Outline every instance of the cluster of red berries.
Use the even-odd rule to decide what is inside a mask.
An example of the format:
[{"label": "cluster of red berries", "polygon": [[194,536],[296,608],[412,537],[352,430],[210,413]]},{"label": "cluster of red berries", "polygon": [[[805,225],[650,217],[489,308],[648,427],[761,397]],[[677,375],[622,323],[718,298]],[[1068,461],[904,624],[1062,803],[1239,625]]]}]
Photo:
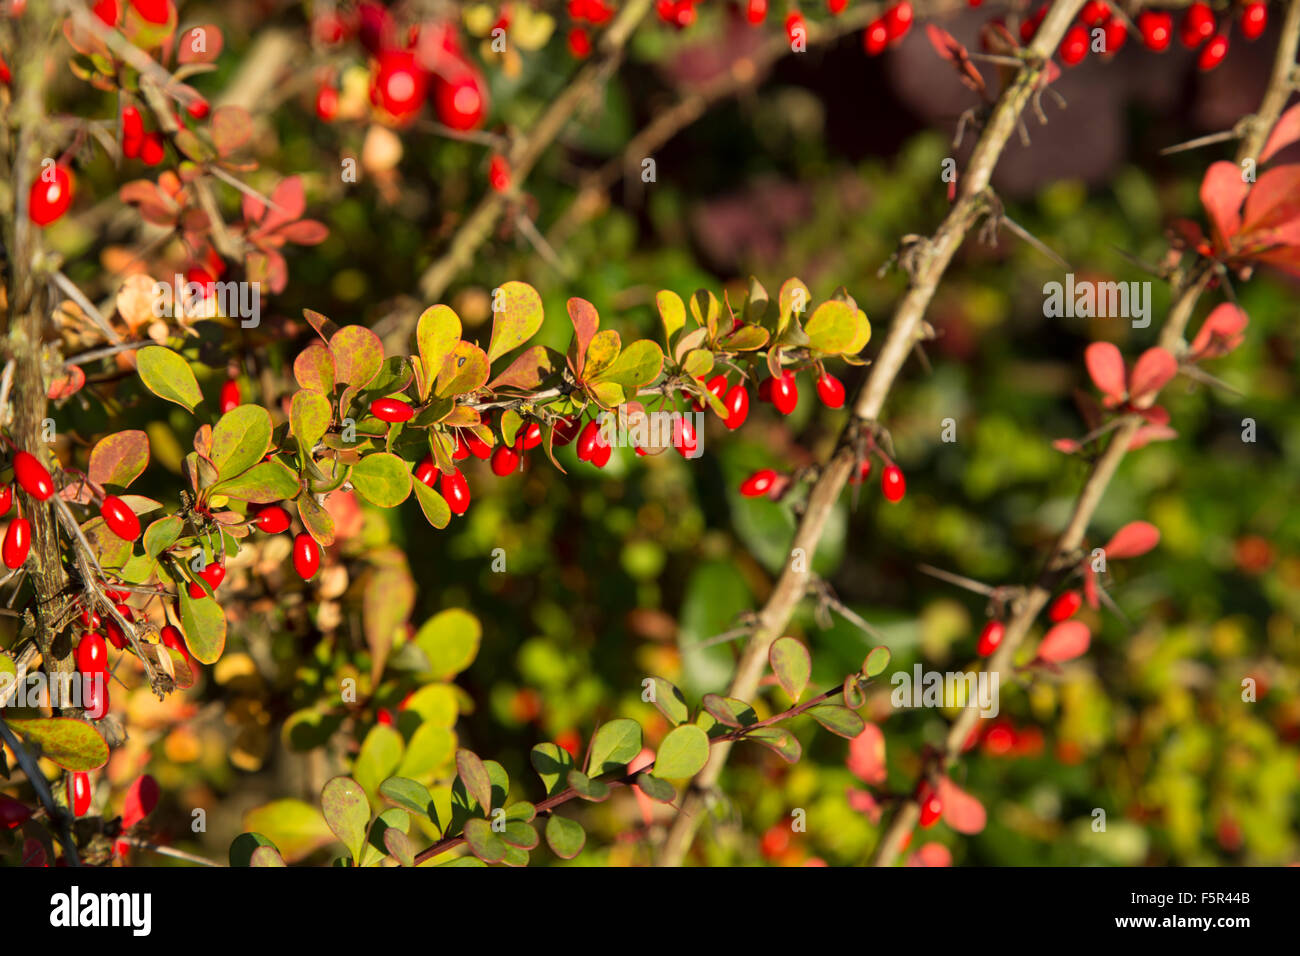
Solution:
[{"label": "cluster of red berries", "polygon": [[[133,105],[123,106],[121,115],[122,131],[122,151],[125,158],[139,158],[145,165],[152,167],[159,166],[165,157],[164,140],[159,131],[145,132],[143,117],[139,108]],[[196,100],[189,108],[191,115],[200,120],[207,112],[207,103],[203,100]],[[195,115],[196,110],[203,115]]]},{"label": "cluster of red berries", "polygon": [[[1128,35],[1128,22],[1121,16],[1116,14],[1105,0],[1088,0],[1081,10],[1079,21],[1068,30],[1058,51],[1066,66],[1075,66],[1089,53],[1092,31],[1103,29],[1105,56],[1114,55],[1123,45]],[[1189,49],[1200,48],[1198,67],[1203,71],[1212,70],[1223,62],[1229,46],[1227,32],[1217,32],[1216,16],[1208,3],[1198,0],[1187,7],[1178,30],[1181,42]],[[1174,33],[1173,15],[1168,11],[1144,10],[1138,14],[1135,23],[1144,45],[1153,52],[1163,52],[1170,46]],[[1242,34],[1248,41],[1258,38],[1267,26],[1267,6],[1265,0],[1249,0],[1241,5],[1239,23]],[[1026,42],[1031,41],[1048,9],[1045,4],[1021,24],[1021,37]]]},{"label": "cluster of red berries", "polygon": [[879,55],[889,46],[895,44],[903,38],[911,28],[914,18],[914,12],[911,2],[904,0],[891,8],[881,17],[869,23],[863,34],[864,51],[871,56]]},{"label": "cluster of red berries", "polygon": [[[1063,622],[1074,616],[1082,605],[1082,596],[1078,590],[1067,590],[1059,595],[1048,608],[1048,618],[1053,624]],[[985,624],[979,636],[977,644],[977,653],[982,657],[987,657],[993,654],[1001,644],[1006,632],[1005,624],[1001,620],[993,619]]]},{"label": "cluster of red berries", "polygon": [[[576,59],[585,59],[590,55],[592,48],[591,32],[582,23],[595,27],[604,26],[614,15],[614,8],[604,0],[568,0],[567,7],[568,16],[574,23],[566,35],[566,43],[570,53]],[[658,15],[667,22],[673,22],[672,17],[673,10],[678,7],[686,8],[690,21],[679,25],[684,26],[694,21],[694,0],[679,0],[678,4],[669,0],[659,0],[657,7]]]}]

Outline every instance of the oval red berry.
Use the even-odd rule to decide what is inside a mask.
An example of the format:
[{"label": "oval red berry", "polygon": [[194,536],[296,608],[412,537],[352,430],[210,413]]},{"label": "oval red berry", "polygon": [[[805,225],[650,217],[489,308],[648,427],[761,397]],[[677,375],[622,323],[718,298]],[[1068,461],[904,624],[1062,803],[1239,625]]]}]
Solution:
[{"label": "oval red berry", "polygon": [[54,486],[50,473],[35,456],[25,451],[18,451],[13,462],[15,477],[21,487],[30,495],[40,501],[45,501],[53,494]]},{"label": "oval red berry", "polygon": [[138,517],[122,499],[116,496],[109,495],[105,497],[101,507],[101,515],[110,531],[118,537],[128,541],[136,541],[142,532]]},{"label": "oval red berry", "polygon": [[21,567],[26,560],[30,550],[30,523],[25,519],[20,517],[13,520],[10,524],[0,549],[5,566],[11,570]]},{"label": "oval red berry", "polygon": [[896,503],[904,497],[906,488],[905,478],[900,468],[891,464],[886,467],[882,473],[881,484],[883,495],[891,502]]},{"label": "oval red berry", "polygon": [[289,528],[291,519],[287,510],[279,506],[271,506],[262,509],[257,513],[254,523],[259,530],[271,534],[277,534],[285,531]]},{"label": "oval red berry", "polygon": [[293,561],[295,569],[303,580],[310,580],[316,573],[319,568],[321,558],[319,547],[314,538],[306,532],[301,532],[295,537],[293,551]]},{"label": "oval red berry", "polygon": [[391,397],[376,399],[370,406],[371,414],[383,421],[391,423],[400,423],[408,421],[414,416],[414,408],[407,403]]}]

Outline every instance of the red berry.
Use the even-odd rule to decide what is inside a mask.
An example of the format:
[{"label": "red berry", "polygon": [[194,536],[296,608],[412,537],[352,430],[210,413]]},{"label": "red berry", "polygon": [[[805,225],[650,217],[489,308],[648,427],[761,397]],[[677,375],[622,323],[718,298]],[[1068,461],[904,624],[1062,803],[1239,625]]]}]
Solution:
[{"label": "red berry", "polygon": [[771,826],[763,835],[760,841],[759,850],[765,859],[773,860],[779,857],[788,850],[791,840],[791,830],[789,826],[779,822]]},{"label": "red berry", "polygon": [[600,426],[596,419],[591,419],[584,427],[579,435],[575,450],[579,461],[592,461],[599,448],[605,445],[600,434]]},{"label": "red berry", "polygon": [[1082,597],[1076,589],[1061,593],[1049,607],[1048,614],[1049,620],[1054,623],[1059,623],[1072,617],[1079,609],[1082,603]]},{"label": "red berry", "polygon": [[139,538],[141,531],[139,519],[120,497],[110,495],[105,497],[101,507],[101,515],[110,531],[122,539],[133,542]]},{"label": "red berry", "polygon": [[189,665],[193,668],[194,661],[190,654],[179,629],[172,625],[166,625],[161,629],[160,640],[163,645],[180,653]]},{"label": "red berry", "polygon": [[12,485],[0,485],[0,518],[6,517],[12,507],[13,495]]},{"label": "red berry", "polygon": [[737,384],[727,392],[724,402],[727,412],[724,423],[729,430],[733,430],[741,426],[746,420],[749,409],[749,403],[748,394],[743,384]]},{"label": "red berry", "polygon": [[778,411],[785,415],[789,415],[797,406],[798,398],[797,382],[793,373],[789,371],[784,371],[781,377],[773,380],[771,388],[771,401]]},{"label": "red berry", "polygon": [[456,446],[452,454],[452,461],[458,461],[463,460],[469,456],[470,452],[463,437],[458,433],[456,435]]},{"label": "red berry", "polygon": [[746,20],[753,25],[759,25],[763,23],[766,17],[768,10],[768,0],[747,0],[745,11]]},{"label": "red berry", "polygon": [[1202,71],[1209,71],[1221,64],[1226,55],[1228,48],[1228,40],[1225,35],[1220,34],[1213,37],[1201,51],[1198,60],[1198,68]]},{"label": "red berry", "polygon": [[888,29],[883,18],[872,21],[866,28],[863,35],[863,43],[865,52],[870,56],[880,55],[888,45],[889,37]]},{"label": "red berry", "polygon": [[489,168],[489,183],[492,189],[498,192],[504,192],[510,187],[510,169],[507,161],[503,156],[495,155],[491,158]]},{"label": "red berry", "polygon": [[168,20],[171,7],[170,0],[130,0],[131,5],[142,19],[152,24],[158,25],[165,24]]},{"label": "red berry", "polygon": [[411,405],[398,399],[390,397],[377,399],[371,403],[370,410],[371,414],[383,421],[391,423],[400,423],[408,421],[414,416],[415,410]]},{"label": "red berry", "polygon": [[322,84],[318,89],[315,100],[315,112],[320,119],[325,122],[331,122],[336,118],[339,106],[339,95],[337,90],[329,84]]},{"label": "red berry", "polygon": [[1022,42],[1027,44],[1032,41],[1047,12],[1047,6],[1043,5],[1033,15],[1021,22],[1019,30]]},{"label": "red berry", "polygon": [[452,129],[463,132],[481,126],[486,112],[486,104],[482,81],[467,67],[450,79],[436,78],[434,86],[434,105],[440,123]]},{"label": "red berry", "polygon": [[785,23],[785,29],[789,42],[793,44],[798,41],[806,41],[807,35],[806,24],[803,16],[799,11],[795,10],[790,12],[787,16]]},{"label": "red berry", "polygon": [[45,166],[32,183],[29,195],[28,215],[32,222],[39,226],[47,226],[62,216],[70,206],[74,191],[74,182],[68,169],[61,165]]},{"label": "red berry", "polygon": [[72,772],[68,778],[67,793],[68,805],[75,817],[81,817],[87,813],[91,805],[92,791],[89,774],[85,772]]},{"label": "red berry", "polygon": [[977,646],[977,652],[981,657],[986,657],[992,654],[1000,644],[1005,634],[1005,626],[1002,621],[994,619],[987,622],[980,634]]},{"label": "red berry", "polygon": [[291,519],[289,512],[281,506],[269,506],[258,511],[254,520],[255,524],[259,530],[269,534],[276,534],[281,533],[288,529]]},{"label": "red berry", "polygon": [[147,165],[151,167],[159,165],[163,160],[165,155],[164,142],[161,135],[157,131],[147,135],[142,142],[140,153],[141,160]]},{"label": "red berry", "polygon": [[556,421],[553,430],[552,447],[562,447],[569,444],[578,435],[580,428],[580,419],[576,417],[561,418]]},{"label": "red berry", "polygon": [[612,450],[611,446],[601,441],[597,446],[590,460],[595,467],[603,469],[609,461],[612,454]]},{"label": "red berry", "polygon": [[[199,578],[206,582],[214,593],[224,579],[226,572],[224,564],[213,562],[204,567],[201,571],[197,572]],[[193,581],[188,584],[188,592],[191,598],[200,599],[206,596],[204,589],[198,582]]]},{"label": "red berry", "polygon": [[202,120],[209,114],[210,108],[209,103],[205,100],[200,98],[192,101],[186,107],[187,112],[194,120]]},{"label": "red berry", "polygon": [[845,398],[845,390],[843,385],[834,375],[825,372],[818,379],[816,383],[816,389],[821,400],[827,407],[837,409],[843,406]]},{"label": "red berry", "polygon": [[414,468],[414,478],[429,487],[432,487],[438,475],[438,471],[431,456],[427,456]]},{"label": "red berry", "polygon": [[4,565],[11,570],[21,567],[27,558],[30,548],[30,525],[26,518],[17,517],[11,522],[6,533],[1,549]]},{"label": "red berry", "polygon": [[937,794],[927,785],[923,785],[918,795],[921,806],[920,823],[921,828],[928,828],[938,821],[942,814],[942,804]]},{"label": "red berry", "polygon": [[116,621],[110,617],[104,623],[104,630],[109,643],[115,648],[121,650],[127,648],[128,642],[121,628]]},{"label": "red berry", "polygon": [[905,480],[902,470],[895,465],[889,464],[883,469],[881,482],[882,492],[888,501],[895,503],[899,502],[904,497],[906,488]]},{"label": "red berry", "polygon": [[860,484],[869,476],[872,469],[872,461],[868,458],[864,458],[858,464],[857,474],[850,478],[850,483],[855,485]]},{"label": "red berry", "polygon": [[101,719],[108,713],[109,705],[108,680],[102,677],[89,681],[84,691],[82,702],[85,716],[93,720]]},{"label": "red berry", "polygon": [[520,452],[531,450],[541,444],[543,435],[540,424],[536,422],[530,422],[519,431],[516,436],[515,449]]},{"label": "red berry", "polygon": [[770,469],[762,469],[755,472],[743,481],[739,488],[741,494],[746,497],[760,497],[766,495],[776,480],[777,476],[776,472]]},{"label": "red berry", "polygon": [[1061,44],[1059,51],[1063,63],[1067,66],[1073,66],[1078,64],[1086,57],[1089,46],[1089,38],[1087,29],[1083,25],[1075,24],[1069,28]]},{"label": "red berry", "polygon": [[4,794],[0,794],[0,828],[10,830],[16,829],[29,819],[33,813],[31,809],[21,802]]},{"label": "red berry", "polygon": [[394,719],[391,711],[386,708],[380,708],[377,712],[377,723],[387,726],[392,726]]},{"label": "red berry", "polygon": [[97,612],[89,610],[83,610],[80,616],[80,620],[83,626],[92,630],[100,628],[101,619]]},{"label": "red berry", "polygon": [[673,442],[675,448],[683,458],[691,458],[698,448],[698,437],[694,426],[690,418],[684,416],[675,420]]},{"label": "red berry", "polygon": [[1151,50],[1155,52],[1162,52],[1168,48],[1172,38],[1172,15],[1165,11],[1143,10],[1138,16],[1136,22],[1144,44]]},{"label": "red berry", "polygon": [[1214,34],[1215,30],[1215,18],[1209,5],[1199,0],[1189,6],[1182,21],[1180,29],[1180,38],[1183,44],[1189,48],[1195,48]]},{"label": "red berry", "polygon": [[98,0],[92,8],[93,13],[106,25],[111,27],[116,25],[120,13],[120,9],[117,0]]},{"label": "red berry", "polygon": [[107,655],[107,646],[103,637],[95,632],[89,632],[82,635],[76,649],[76,660],[77,668],[80,672],[88,674],[106,671],[108,662]]},{"label": "red berry", "polygon": [[496,447],[491,458],[491,466],[494,473],[501,478],[513,473],[519,465],[520,455],[511,447],[501,444]]},{"label": "red berry", "polygon": [[1103,56],[1111,56],[1118,52],[1126,42],[1128,29],[1126,22],[1118,17],[1113,17],[1104,24],[1104,51]]},{"label": "red berry", "polygon": [[827,4],[828,10],[833,16],[837,16],[843,12],[847,6],[848,0],[827,0]]},{"label": "red berry", "polygon": [[1102,24],[1111,16],[1108,4],[1102,0],[1089,0],[1083,6],[1080,17],[1083,23],[1090,27],[1098,26]]},{"label": "red berry", "polygon": [[576,59],[585,59],[591,54],[591,43],[590,38],[586,30],[580,27],[575,27],[569,30],[567,37],[567,45],[572,56]]},{"label": "red berry", "polygon": [[466,443],[469,450],[475,457],[481,460],[486,460],[492,455],[492,447],[483,440],[475,433],[469,431],[465,438]]},{"label": "red berry", "polygon": [[[706,391],[711,393],[720,400],[722,400],[727,390],[728,382],[725,374],[719,374],[709,379],[706,385]],[[702,410],[702,406],[697,406],[696,411]]]},{"label": "red berry", "polygon": [[295,569],[303,580],[310,580],[316,573],[319,568],[321,558],[319,546],[311,535],[305,532],[301,532],[295,536],[293,551],[293,561]]},{"label": "red berry", "polygon": [[17,451],[13,463],[15,477],[21,487],[30,495],[40,501],[45,501],[53,494],[54,488],[50,473],[35,456],[25,451]]},{"label": "red berry", "polygon": [[1267,27],[1267,4],[1261,0],[1256,0],[1246,4],[1241,13],[1240,24],[1243,36],[1248,40],[1253,40],[1259,37]]},{"label": "red berry", "polygon": [[909,0],[903,0],[885,12],[884,19],[890,42],[896,41],[905,35],[911,27],[914,17],[913,7]]},{"label": "red berry", "polygon": [[469,506],[470,500],[470,494],[467,482],[461,470],[456,470],[450,475],[440,472],[440,490],[442,495],[447,502],[452,513],[458,515],[463,515]]},{"label": "red berry", "polygon": [[427,74],[417,62],[413,51],[388,50],[380,54],[372,86],[372,98],[390,114],[400,120],[408,119],[418,112],[424,101],[427,89]]}]

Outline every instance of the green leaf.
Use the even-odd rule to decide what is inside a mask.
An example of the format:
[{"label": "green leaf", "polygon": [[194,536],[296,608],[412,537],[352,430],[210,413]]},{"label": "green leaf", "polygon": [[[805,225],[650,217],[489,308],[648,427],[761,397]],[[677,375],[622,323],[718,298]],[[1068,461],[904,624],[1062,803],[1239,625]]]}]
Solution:
[{"label": "green leaf", "polygon": [[797,701],[805,690],[811,674],[811,659],[806,647],[799,641],[791,637],[781,637],[774,641],[769,651],[769,662],[780,684],[793,701]]},{"label": "green leaf", "polygon": [[747,733],[743,739],[753,741],[763,745],[777,754],[788,763],[795,763],[800,759],[802,752],[801,746],[793,734],[783,728],[769,726],[755,729]]},{"label": "green leaf", "polygon": [[566,304],[568,314],[574,329],[574,338],[570,348],[570,356],[575,373],[581,379],[584,373],[584,365],[589,344],[598,330],[600,321],[598,313],[594,305],[588,301],[574,296],[568,300]]},{"label": "green leaf", "polygon": [[480,758],[469,750],[462,748],[456,751],[457,772],[469,796],[476,801],[480,810],[485,814],[489,814],[491,810],[492,782],[487,769]]},{"label": "green leaf", "polygon": [[653,772],[658,777],[676,779],[690,777],[699,772],[708,760],[710,746],[708,737],[704,730],[693,724],[686,724],[676,728],[667,735],[659,746]]},{"label": "green leaf", "polygon": [[425,686],[414,692],[405,702],[404,709],[418,714],[423,722],[446,728],[453,727],[458,717],[459,711],[457,696],[458,689],[453,685],[445,683],[433,683]]},{"label": "green leaf", "polygon": [[415,866],[415,848],[408,835],[395,827],[388,827],[383,831],[382,838],[385,849],[404,866],[411,867]]},{"label": "green leaf", "polygon": [[671,345],[671,339],[685,324],[685,307],[680,297],[670,290],[661,290],[656,295],[656,305],[665,330],[665,345]]},{"label": "green leaf", "polygon": [[822,352],[840,354],[852,345],[858,334],[857,311],[842,301],[829,300],[817,307],[804,325],[804,330],[808,337],[811,347]]},{"label": "green leaf", "polygon": [[482,632],[480,623],[475,616],[464,610],[454,608],[442,611],[424,623],[416,634],[415,642],[425,654],[433,680],[447,680],[469,667],[477,655]]},{"label": "green leaf", "polygon": [[366,456],[352,468],[351,479],[354,488],[363,498],[380,507],[391,508],[401,504],[411,494],[412,476],[406,463],[399,456],[386,452],[382,452]]},{"label": "green leaf", "polygon": [[584,381],[598,381],[602,372],[612,366],[620,354],[621,346],[621,338],[616,330],[602,330],[593,337],[587,349],[584,368]]},{"label": "green leaf", "polygon": [[364,388],[379,372],[384,356],[382,342],[371,330],[359,325],[351,325],[340,329],[330,340],[329,347],[334,361],[336,381],[360,389]]},{"label": "green leaf", "polygon": [[494,313],[493,329],[487,356],[489,363],[527,341],[542,327],[544,316],[541,296],[532,286],[522,282],[510,281],[503,284],[493,295],[500,297],[503,303],[503,310]]},{"label": "green leaf", "polygon": [[181,624],[187,646],[191,654],[200,662],[206,664],[216,663],[223,653],[227,634],[227,622],[224,612],[215,598],[205,595],[197,599],[190,596],[187,587],[180,588]]},{"label": "green leaf", "polygon": [[592,376],[589,367],[588,381],[595,380],[613,382],[622,386],[627,391],[631,393],[655,380],[662,370],[664,356],[659,346],[651,340],[639,340],[632,343],[620,353],[608,367]]},{"label": "green leaf", "polygon": [[247,867],[252,865],[253,854],[259,849],[268,848],[272,850],[276,850],[270,839],[259,833],[241,833],[232,841],[228,854],[230,867]]},{"label": "green leaf", "polygon": [[421,481],[413,481],[412,486],[419,506],[426,519],[435,529],[443,529],[448,525],[451,515],[449,506],[441,494]]},{"label": "green leaf", "polygon": [[102,485],[112,485],[124,488],[130,485],[146,469],[150,456],[149,441],[146,432],[135,430],[125,430],[105,437],[96,444],[90,453],[87,474],[90,481]]},{"label": "green leaf", "polygon": [[320,392],[308,389],[304,389],[295,393],[291,401],[289,418],[293,435],[298,439],[305,451],[309,453],[328,429],[332,416],[332,407],[328,398]]},{"label": "green leaf", "polygon": [[485,863],[499,863],[505,858],[508,850],[507,844],[493,831],[491,826],[486,820],[475,817],[466,821],[463,828],[463,836],[472,853]]},{"label": "green leaf", "polygon": [[767,330],[758,325],[744,325],[734,330],[721,338],[718,343],[721,348],[727,351],[750,351],[762,348],[768,342],[769,334]]},{"label": "green leaf", "polygon": [[456,749],[457,735],[448,728],[429,723],[425,723],[416,729],[408,744],[398,772],[401,776],[421,777],[432,774],[449,764]]},{"label": "green leaf", "polygon": [[636,784],[644,794],[657,802],[668,804],[672,803],[676,798],[676,790],[671,784],[648,773],[641,773],[636,779]]},{"label": "green leaf", "polygon": [[866,696],[861,685],[861,674],[850,674],[845,679],[842,693],[845,706],[857,710],[866,704]]},{"label": "green leaf", "polygon": [[588,775],[594,777],[622,768],[632,761],[642,750],[642,729],[634,719],[620,718],[602,724],[593,736],[587,770]]},{"label": "green leaf", "polygon": [[41,755],[64,769],[75,772],[96,770],[106,765],[109,755],[108,745],[97,729],[90,724],[71,717],[42,717],[28,719],[10,718],[6,721],[12,729],[40,748]]},{"label": "green leaf", "polygon": [[571,770],[567,776],[567,784],[581,797],[592,802],[602,802],[610,797],[610,788],[603,782],[591,778],[576,770]]},{"label": "green leaf", "polygon": [[648,678],[653,681],[654,695],[653,705],[675,726],[684,722],[689,718],[689,709],[684,697],[679,689],[669,682],[659,677]]},{"label": "green leaf", "polygon": [[360,865],[362,852],[366,839],[366,833],[370,818],[370,810],[365,791],[357,781],[345,776],[339,776],[328,781],[322,790],[321,805],[324,818],[331,831],[347,847],[355,865]]},{"label": "green leaf", "polygon": [[309,491],[303,490],[297,497],[295,503],[305,529],[315,540],[325,547],[332,545],[335,539],[335,527],[333,518],[325,506],[321,505]]},{"label": "green leaf", "polygon": [[438,372],[434,387],[434,396],[438,398],[461,395],[479,389],[486,383],[489,373],[489,362],[483,350],[471,343],[462,341],[457,343]]},{"label": "green leaf", "polygon": [[333,355],[327,346],[318,342],[314,342],[295,357],[293,368],[295,381],[301,388],[316,391],[326,396],[332,395],[335,384],[335,369]]},{"label": "green leaf", "polygon": [[428,818],[437,825],[438,819],[432,796],[424,785],[414,780],[397,776],[388,778],[379,785],[378,793],[388,801],[411,812]]},{"label": "green leaf", "polygon": [[150,558],[155,559],[178,540],[184,527],[184,522],[181,517],[173,515],[161,518],[149,524],[143,535],[143,545],[146,553]]},{"label": "green leaf", "polygon": [[888,666],[891,658],[891,651],[886,646],[877,646],[870,651],[865,660],[862,671],[867,677],[874,677],[884,672]]},{"label": "green leaf", "polygon": [[562,357],[552,349],[540,345],[529,348],[519,355],[506,369],[489,383],[489,388],[496,390],[504,387],[530,391],[536,389],[546,379],[558,371],[561,366]]},{"label": "green leaf", "polygon": [[216,467],[220,478],[231,478],[241,474],[260,462],[270,448],[273,429],[270,416],[266,409],[256,405],[247,404],[236,407],[222,416],[213,429],[212,436],[210,459]]},{"label": "green leaf", "polygon": [[568,860],[576,858],[585,846],[586,834],[581,824],[573,820],[552,813],[548,818],[545,828],[546,841],[552,852],[561,859]]},{"label": "green leaf", "polygon": [[574,767],[574,759],[570,753],[556,744],[548,742],[534,746],[530,754],[530,762],[541,778],[549,797],[562,791],[565,787],[568,774]]},{"label": "green leaf", "polygon": [[278,460],[274,459],[256,465],[241,474],[218,483],[211,488],[211,495],[223,495],[232,499],[259,504],[267,504],[294,498],[300,490],[298,475]]},{"label": "green leaf", "polygon": [[822,726],[833,733],[846,738],[852,739],[862,732],[865,727],[865,721],[858,714],[846,707],[835,705],[820,705],[810,708],[807,713]]},{"label": "green leaf", "polygon": [[711,694],[706,694],[701,701],[704,710],[720,724],[737,729],[757,722],[758,718],[751,705],[740,699]]},{"label": "green leaf", "polygon": [[267,868],[283,868],[287,865],[274,846],[259,846],[252,852],[249,863],[250,867]]},{"label": "green leaf", "polygon": [[405,745],[401,734],[391,726],[377,723],[367,734],[353,765],[353,775],[366,793],[377,794],[379,786],[383,781],[397,772],[402,759]]},{"label": "green leaf", "polygon": [[526,822],[516,820],[507,822],[504,830],[501,834],[502,840],[510,846],[526,850],[531,850],[537,847],[540,841],[536,830]]},{"label": "green leaf", "polygon": [[[335,837],[325,818],[317,807],[298,799],[279,800],[247,812],[242,821],[243,828],[261,835],[278,849],[285,860],[294,862],[335,841]],[[236,849],[232,844],[231,855],[235,857]]]},{"label": "green leaf", "polygon": [[147,346],[137,352],[137,370],[145,387],[159,397],[179,405],[191,413],[202,400],[202,395],[190,365],[178,354],[161,346]]},{"label": "green leaf", "polygon": [[455,311],[447,306],[439,304],[426,309],[417,322],[416,332],[417,346],[422,368],[421,399],[427,398],[434,378],[443,367],[446,360],[461,340],[462,324]]}]

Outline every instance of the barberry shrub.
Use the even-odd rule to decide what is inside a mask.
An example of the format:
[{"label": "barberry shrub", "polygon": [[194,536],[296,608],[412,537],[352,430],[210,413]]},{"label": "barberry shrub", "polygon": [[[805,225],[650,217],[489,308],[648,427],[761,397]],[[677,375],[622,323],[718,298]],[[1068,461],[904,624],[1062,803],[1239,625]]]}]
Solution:
[{"label": "barberry shrub", "polygon": [[[1181,12],[1079,0],[982,7],[959,26],[949,4],[871,3],[770,11],[766,2],[571,2],[560,14],[523,4],[450,4],[435,13],[367,2],[295,8],[261,46],[171,0],[103,0],[88,7],[10,3],[0,18],[7,352],[0,397],[3,630],[0,634],[0,853],[25,865],[118,864],[211,849],[206,812],[263,773],[257,804],[219,835],[232,865],[527,865],[531,860],[824,862],[947,865],[990,823],[987,799],[1025,784],[996,770],[1008,755],[1041,762],[1047,733],[1061,765],[1102,750],[1111,705],[1090,659],[1132,637],[1140,677],[1116,693],[1163,689],[1144,714],[1163,727],[1180,693],[1163,669],[1194,652],[1137,626],[1121,609],[1167,540],[1183,559],[1197,548],[1177,493],[1106,495],[1139,452],[1165,475],[1188,440],[1175,421],[1251,387],[1240,356],[1254,349],[1246,295],[1259,269],[1298,274],[1300,169],[1283,155],[1300,137],[1300,106],[1286,111],[1300,17],[1288,14],[1271,83],[1251,121],[1233,125],[1239,155],[1193,166],[1203,212],[1178,208],[1147,283],[1168,287],[1166,314],[1109,314],[1072,293],[1068,314],[1033,300],[1032,318],[1135,319],[1119,332],[1085,322],[1065,348],[1073,368],[1023,382],[1075,383],[1081,435],[1047,441],[1017,420],[999,371],[955,396],[1005,293],[985,277],[1004,262],[953,260],[976,232],[1028,275],[1011,242],[1035,255],[1094,231],[1055,229],[1046,243],[1010,217],[992,176],[1008,139],[1068,123],[1065,70],[1108,69],[1135,25],[1145,58],[1180,43],[1203,74],[1231,62],[1229,23],[1249,42],[1267,32],[1269,3],[1192,4]],[[927,78],[976,99],[956,125],[974,151],[932,158],[928,139],[880,185],[916,200],[862,214],[852,188],[837,181],[806,234],[779,243],[809,277],[709,280],[680,265],[681,197],[648,208],[666,250],[638,261],[629,220],[600,210],[628,168],[657,190],[656,147],[702,111],[689,94],[641,132],[583,130],[611,158],[572,194],[564,134],[628,55],[662,64],[694,42],[741,49],[704,104],[745,90],[771,64],[849,36],[855,57],[919,57]],[[1227,702],[1264,697],[1277,668],[1246,656],[1227,615],[1210,624]],[[1240,853],[1249,788],[1234,779],[1206,807],[1223,853]],[[1293,711],[1233,717],[1256,732],[1270,767],[1287,761]],[[898,694],[909,665],[945,665],[964,692]],[[1231,548],[1238,573],[1260,577],[1276,560],[1263,534],[1241,534]],[[728,859],[698,829],[743,820],[749,841]],[[933,387],[898,382],[908,358],[942,355]],[[1268,621],[1292,683],[1294,607]],[[860,584],[869,558],[888,572],[915,600]],[[713,211],[700,234],[718,245],[735,210]],[[1132,860],[1129,843],[1102,851],[1078,839],[1084,859]],[[1121,183],[1130,208],[1154,203],[1134,174]],[[1195,859],[1194,840],[1178,832],[1169,850]],[[941,298],[951,270],[966,302]],[[872,275],[892,262],[901,284]]]}]

